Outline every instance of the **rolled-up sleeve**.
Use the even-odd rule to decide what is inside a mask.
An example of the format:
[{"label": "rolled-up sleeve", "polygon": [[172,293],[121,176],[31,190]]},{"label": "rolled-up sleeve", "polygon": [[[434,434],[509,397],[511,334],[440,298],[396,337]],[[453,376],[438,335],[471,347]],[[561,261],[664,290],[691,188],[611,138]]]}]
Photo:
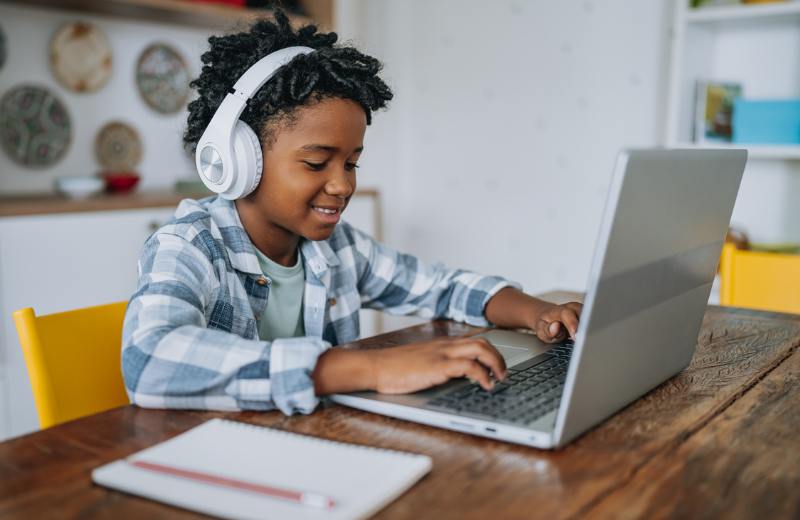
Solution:
[{"label": "rolled-up sleeve", "polygon": [[360,267],[358,287],[363,307],[378,309],[397,315],[417,315],[425,318],[436,319],[447,318],[477,326],[491,326],[484,314],[485,305],[499,291],[505,287],[521,289],[520,285],[496,276],[486,276],[463,270],[445,268],[442,264],[428,264],[411,255],[402,254],[376,241],[360,231],[353,229],[356,252],[360,257],[357,263]]},{"label": "rolled-up sleeve", "polygon": [[311,376],[318,357],[331,346],[320,338],[302,337],[269,342],[245,338],[231,332],[209,328],[209,324],[232,312],[220,291],[220,276],[231,276],[223,259],[210,258],[197,245],[183,237],[166,233],[157,233],[146,242],[140,258],[140,273],[138,289],[129,303],[123,328],[122,369],[127,391],[132,402],[143,407],[230,410],[268,410],[277,408],[288,415],[298,412],[309,413],[318,405]]}]

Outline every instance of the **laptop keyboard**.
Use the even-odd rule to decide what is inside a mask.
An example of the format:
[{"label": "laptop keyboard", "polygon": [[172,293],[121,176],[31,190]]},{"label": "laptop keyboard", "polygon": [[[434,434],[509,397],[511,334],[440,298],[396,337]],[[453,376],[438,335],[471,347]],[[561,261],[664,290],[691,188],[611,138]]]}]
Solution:
[{"label": "laptop keyboard", "polygon": [[470,417],[521,426],[531,423],[559,406],[573,345],[571,341],[560,345],[547,352],[516,365],[509,369],[509,376],[505,382],[497,382],[492,390],[486,391],[476,383],[452,391],[426,404],[425,407],[433,410],[444,411]]}]

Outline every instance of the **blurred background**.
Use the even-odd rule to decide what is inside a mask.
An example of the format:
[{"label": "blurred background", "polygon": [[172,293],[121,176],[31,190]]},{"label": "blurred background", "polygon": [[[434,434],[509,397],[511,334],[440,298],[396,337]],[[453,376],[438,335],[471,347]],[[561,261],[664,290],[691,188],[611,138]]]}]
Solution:
[{"label": "blurred background", "polygon": [[[390,110],[376,114],[367,134],[359,172],[359,194],[345,218],[393,247],[428,260],[519,281],[530,295],[557,289],[584,291],[613,166],[618,150],[628,147],[747,147],[751,154],[732,220],[732,236],[742,245],[785,254],[797,253],[800,234],[800,1],[747,4],[729,1],[651,0],[529,0],[309,0],[284,3],[298,25],[315,21],[385,63],[383,75],[396,92]],[[39,426],[11,312],[32,306],[38,315],[128,299],[136,288],[136,260],[146,236],[169,220],[180,198],[202,196],[192,160],[181,150],[189,82],[198,72],[209,35],[231,31],[265,9],[237,0],[218,3],[177,0],[0,0],[0,386],[0,439],[25,433]],[[364,336],[417,323],[415,318],[365,316]]]}]

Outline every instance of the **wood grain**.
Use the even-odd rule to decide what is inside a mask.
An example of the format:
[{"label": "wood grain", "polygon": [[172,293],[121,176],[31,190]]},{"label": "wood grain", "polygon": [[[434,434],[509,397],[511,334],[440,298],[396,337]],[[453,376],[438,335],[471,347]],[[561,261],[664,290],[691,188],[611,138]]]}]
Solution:
[{"label": "wood grain", "polygon": [[[736,485],[711,468],[704,469],[705,460],[725,471],[751,470],[752,479],[776,466],[776,484],[770,488],[772,502],[790,505],[771,509],[782,515],[798,503],[790,497],[797,473],[790,473],[799,448],[790,441],[800,435],[796,418],[782,426],[759,426],[747,422],[747,414],[781,419],[796,405],[796,393],[774,390],[769,395],[787,395],[786,408],[768,404],[785,398],[758,399],[763,386],[796,365],[794,350],[800,342],[800,316],[709,306],[692,365],[561,451],[549,452],[430,427],[337,406],[323,407],[309,416],[286,417],[279,413],[228,413],[149,410],[128,406],[0,443],[0,518],[200,518],[193,514],[91,485],[90,470],[171,437],[215,416],[334,440],[425,454],[434,458],[433,472],[379,514],[376,519],[595,518],[622,516],[629,518],[680,517],[683,511],[671,501],[671,490],[690,498],[681,473],[699,452],[688,474],[706,491],[687,500],[687,506],[704,518],[725,517],[697,502],[715,494],[725,497],[731,487],[746,495],[748,480]],[[470,335],[484,330],[451,322],[434,322],[350,344],[348,348],[382,348],[432,337]],[[720,444],[740,442],[757,444],[737,463]],[[738,500],[747,506],[740,518],[760,517],[759,497],[754,494]],[[724,417],[749,402],[738,427]],[[797,382],[795,368],[785,379],[784,389]]]},{"label": "wood grain", "polygon": [[590,511],[588,516],[600,518],[640,518],[659,519],[724,518],[733,520],[750,518],[789,519],[800,518],[800,354],[796,351],[775,369],[678,448],[665,452],[653,461],[627,486],[618,490]]}]

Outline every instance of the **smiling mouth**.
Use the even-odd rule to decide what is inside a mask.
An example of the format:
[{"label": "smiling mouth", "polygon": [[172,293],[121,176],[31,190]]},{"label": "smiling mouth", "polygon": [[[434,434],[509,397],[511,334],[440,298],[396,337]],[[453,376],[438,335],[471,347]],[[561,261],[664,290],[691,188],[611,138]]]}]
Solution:
[{"label": "smiling mouth", "polygon": [[341,210],[339,209],[328,209],[316,207],[311,207],[316,211],[327,214],[331,215],[339,212]]},{"label": "smiling mouth", "polygon": [[312,206],[312,208],[320,220],[322,224],[327,225],[325,226],[337,225],[340,219],[341,214],[343,207],[333,208],[324,208]]}]

